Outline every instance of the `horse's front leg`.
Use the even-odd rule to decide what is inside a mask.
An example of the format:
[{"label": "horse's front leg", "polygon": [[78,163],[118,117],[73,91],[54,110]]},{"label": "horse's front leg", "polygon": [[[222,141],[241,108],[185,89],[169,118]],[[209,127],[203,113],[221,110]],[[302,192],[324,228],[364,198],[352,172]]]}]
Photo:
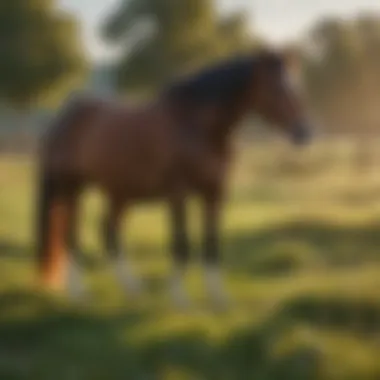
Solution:
[{"label": "horse's front leg", "polygon": [[135,274],[130,259],[123,248],[121,236],[121,225],[123,213],[125,211],[124,202],[110,201],[109,208],[105,216],[103,224],[103,232],[105,247],[107,253],[109,257],[112,271],[118,282],[126,293],[136,296],[140,294],[142,289],[142,285],[140,279]]},{"label": "horse's front leg", "polygon": [[221,202],[221,197],[216,194],[209,194],[204,197],[204,230],[202,259],[203,263],[206,289],[213,303],[220,307],[227,306],[228,297],[225,291],[220,269],[220,257],[219,238]]}]

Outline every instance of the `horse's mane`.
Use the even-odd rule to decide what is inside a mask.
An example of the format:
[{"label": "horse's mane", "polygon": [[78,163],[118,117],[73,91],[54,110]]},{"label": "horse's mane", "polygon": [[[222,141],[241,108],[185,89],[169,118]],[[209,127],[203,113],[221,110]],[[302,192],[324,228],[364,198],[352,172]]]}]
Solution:
[{"label": "horse's mane", "polygon": [[165,90],[168,95],[177,98],[188,100],[196,103],[205,102],[213,102],[223,103],[232,101],[241,94],[248,88],[253,71],[255,56],[252,55],[240,56],[229,59],[207,67],[193,74],[183,78],[178,79],[170,84]]}]

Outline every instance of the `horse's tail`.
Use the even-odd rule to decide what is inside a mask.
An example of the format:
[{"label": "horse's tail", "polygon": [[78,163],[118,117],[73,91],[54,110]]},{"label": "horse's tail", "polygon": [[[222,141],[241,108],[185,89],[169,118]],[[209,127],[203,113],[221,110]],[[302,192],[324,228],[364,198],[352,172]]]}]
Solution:
[{"label": "horse's tail", "polygon": [[37,254],[38,276],[43,285],[49,288],[57,288],[63,285],[64,275],[67,258],[65,250],[65,246],[67,234],[69,205],[66,198],[62,192],[60,184],[54,176],[45,169],[42,169],[39,175],[37,207]]},{"label": "horse's tail", "polygon": [[[37,232],[37,242],[36,246],[37,250],[37,266],[38,276],[43,285],[49,288],[58,288],[62,286],[66,267],[67,258],[67,254],[65,250],[65,244],[67,240],[68,226],[71,209],[70,198],[72,190],[72,180],[67,176],[67,172],[62,172],[50,164],[56,151],[62,149],[62,143],[65,139],[67,130],[69,131],[72,124],[76,119],[81,109],[81,103],[73,101],[67,104],[64,111],[60,113],[55,121],[50,127],[42,142],[41,160],[39,170],[37,182],[37,218],[36,222]],[[67,139],[63,145],[68,144]]]}]

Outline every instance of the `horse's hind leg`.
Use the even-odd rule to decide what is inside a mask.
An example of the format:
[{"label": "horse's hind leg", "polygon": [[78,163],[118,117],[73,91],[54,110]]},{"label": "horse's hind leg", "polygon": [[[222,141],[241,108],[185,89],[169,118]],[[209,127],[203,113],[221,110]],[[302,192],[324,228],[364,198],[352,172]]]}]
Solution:
[{"label": "horse's hind leg", "polygon": [[182,308],[189,306],[189,300],[185,290],[183,282],[190,256],[190,250],[187,231],[186,218],[186,205],[184,199],[176,199],[171,202],[170,207],[172,227],[172,251],[174,262],[174,271],[171,278],[170,287],[171,294],[176,305]]},{"label": "horse's hind leg", "polygon": [[79,261],[78,228],[78,207],[80,194],[79,187],[74,187],[68,198],[68,226],[67,237],[68,259],[68,263],[66,285],[69,295],[75,298],[82,298],[87,295],[86,289],[84,285]]},{"label": "horse's hind leg", "polygon": [[40,175],[40,187],[38,203],[37,236],[37,254],[39,277],[45,289],[63,290],[67,285],[69,265],[68,265],[71,260],[70,252],[68,252],[68,245],[74,220],[77,204],[76,200],[79,194],[78,190],[77,183],[64,176],[53,173],[42,169]]},{"label": "horse's hind leg", "polygon": [[124,207],[124,203],[113,200],[109,201],[109,207],[105,216],[102,227],[102,232],[106,251],[111,261],[111,268],[115,277],[125,292],[134,295],[140,294],[142,286],[139,278],[135,276],[130,260],[124,251],[121,236],[121,224]]}]

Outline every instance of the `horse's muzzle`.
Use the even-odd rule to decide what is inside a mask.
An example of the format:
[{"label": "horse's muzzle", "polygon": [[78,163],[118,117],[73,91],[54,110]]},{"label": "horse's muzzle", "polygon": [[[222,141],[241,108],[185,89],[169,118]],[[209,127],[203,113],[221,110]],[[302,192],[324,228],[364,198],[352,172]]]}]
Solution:
[{"label": "horse's muzzle", "polygon": [[295,145],[305,145],[311,142],[311,141],[313,137],[313,131],[311,127],[308,122],[303,121],[299,121],[294,124],[291,129],[291,138]]}]

